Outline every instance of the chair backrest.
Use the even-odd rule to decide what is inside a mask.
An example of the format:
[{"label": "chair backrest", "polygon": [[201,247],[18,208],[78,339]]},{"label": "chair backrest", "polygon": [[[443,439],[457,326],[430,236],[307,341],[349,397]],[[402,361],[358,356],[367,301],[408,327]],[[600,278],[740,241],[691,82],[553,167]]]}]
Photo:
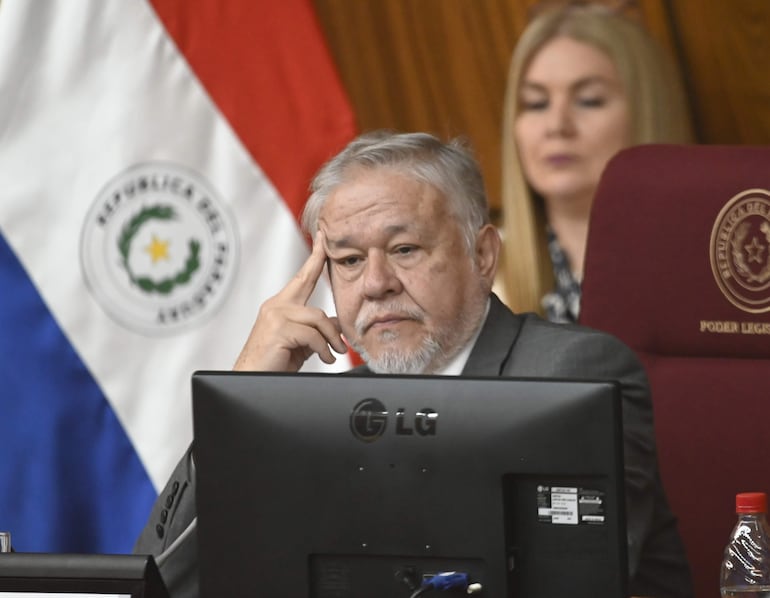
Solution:
[{"label": "chair backrest", "polygon": [[624,150],[611,161],[603,175],[592,212],[586,258],[580,323],[614,334],[635,350],[647,368],[652,390],[661,473],[670,504],[677,518],[693,574],[696,598],[718,597],[721,556],[735,521],[734,496],[739,491],[770,491],[770,238],[770,147],[646,145]]}]

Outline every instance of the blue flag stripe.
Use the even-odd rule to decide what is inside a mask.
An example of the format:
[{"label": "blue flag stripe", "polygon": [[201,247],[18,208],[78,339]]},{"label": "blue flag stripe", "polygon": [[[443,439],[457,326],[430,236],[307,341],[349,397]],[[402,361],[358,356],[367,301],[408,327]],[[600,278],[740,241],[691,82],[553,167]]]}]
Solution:
[{"label": "blue flag stripe", "polygon": [[[114,553],[130,552],[134,541],[145,522],[156,492],[132,445],[101,390],[64,335],[5,239],[0,235],[0,397],[0,478],[4,487],[0,489],[0,529],[11,531],[16,550],[42,552],[91,552]],[[115,347],[117,360],[120,347]]]}]

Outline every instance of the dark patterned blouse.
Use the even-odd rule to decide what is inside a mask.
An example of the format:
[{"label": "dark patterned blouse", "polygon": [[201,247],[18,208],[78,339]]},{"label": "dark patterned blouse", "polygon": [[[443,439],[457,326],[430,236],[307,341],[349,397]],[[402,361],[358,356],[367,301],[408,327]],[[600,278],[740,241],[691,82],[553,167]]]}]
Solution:
[{"label": "dark patterned blouse", "polygon": [[555,288],[543,297],[541,302],[548,320],[559,323],[573,323],[577,321],[580,310],[581,284],[573,275],[568,258],[559,243],[552,229],[548,226],[547,231],[548,246],[554,274],[555,282]]}]

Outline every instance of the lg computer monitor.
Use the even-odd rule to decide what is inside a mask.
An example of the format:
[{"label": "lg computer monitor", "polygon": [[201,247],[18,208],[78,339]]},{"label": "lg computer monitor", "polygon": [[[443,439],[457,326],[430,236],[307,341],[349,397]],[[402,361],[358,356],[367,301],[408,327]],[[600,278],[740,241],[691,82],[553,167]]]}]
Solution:
[{"label": "lg computer monitor", "polygon": [[152,556],[146,555],[33,553],[2,553],[0,557],[0,598],[16,598],[33,597],[58,598],[86,596],[90,598],[169,598]]},{"label": "lg computer monitor", "polygon": [[482,597],[560,597],[625,598],[627,581],[621,410],[618,386],[610,381],[571,381],[411,376],[197,372],[192,381],[201,596],[269,596],[273,598],[410,598],[425,576],[448,571],[466,572]]}]

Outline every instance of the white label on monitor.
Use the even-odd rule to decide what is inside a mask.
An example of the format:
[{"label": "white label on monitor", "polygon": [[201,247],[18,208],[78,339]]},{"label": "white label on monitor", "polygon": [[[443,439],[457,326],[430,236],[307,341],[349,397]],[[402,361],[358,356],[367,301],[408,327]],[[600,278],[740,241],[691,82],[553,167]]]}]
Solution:
[{"label": "white label on monitor", "polygon": [[593,525],[605,523],[604,504],[604,492],[592,489],[573,487],[539,485],[537,489],[538,521],[557,525],[571,525],[586,524]]},{"label": "white label on monitor", "polygon": [[578,501],[577,488],[560,488],[551,488],[551,522],[555,524],[569,524],[574,525],[578,523]]}]

